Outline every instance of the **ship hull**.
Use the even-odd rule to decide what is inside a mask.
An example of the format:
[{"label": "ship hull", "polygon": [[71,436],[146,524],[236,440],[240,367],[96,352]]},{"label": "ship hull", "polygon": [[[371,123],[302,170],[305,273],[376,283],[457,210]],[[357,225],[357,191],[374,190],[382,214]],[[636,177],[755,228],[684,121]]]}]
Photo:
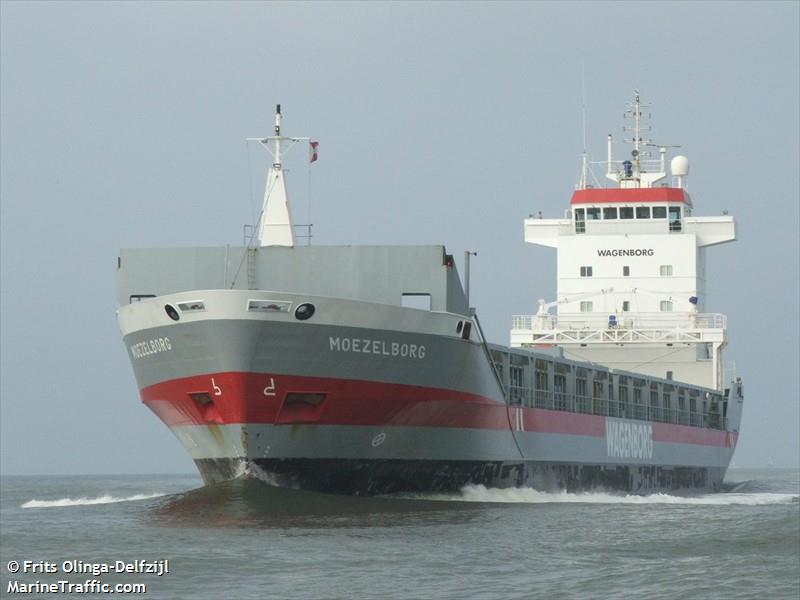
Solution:
[{"label": "ship hull", "polygon": [[[298,298],[290,294],[222,290],[184,293],[127,307],[120,320],[143,402],[170,428],[189,453],[207,484],[239,477],[257,477],[282,486],[345,494],[374,494],[455,491],[470,483],[494,487],[529,486],[548,491],[601,489],[637,493],[719,490],[734,448],[737,434],[720,430],[624,418],[609,415],[538,408],[505,402],[502,378],[489,359],[489,349],[477,336],[463,337],[465,317],[327,298]],[[254,315],[242,312],[247,299],[260,294],[286,302],[312,302],[318,307],[313,323],[296,321],[291,314]],[[202,296],[204,312],[165,324],[163,305]]]},{"label": "ship hull", "polygon": [[255,478],[276,486],[347,495],[371,495],[437,493],[457,492],[469,485],[481,485],[490,488],[530,487],[541,491],[578,493],[598,490],[631,494],[676,493],[680,494],[715,492],[722,490],[725,468],[647,466],[637,465],[599,465],[512,461],[373,460],[362,459],[202,459],[194,461],[206,484],[211,484],[239,478]]}]

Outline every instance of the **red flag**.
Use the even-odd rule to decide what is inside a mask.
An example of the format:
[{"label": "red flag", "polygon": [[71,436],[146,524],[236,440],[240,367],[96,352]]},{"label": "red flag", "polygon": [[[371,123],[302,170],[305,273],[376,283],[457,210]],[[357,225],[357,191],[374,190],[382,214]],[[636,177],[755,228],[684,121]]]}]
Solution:
[{"label": "red flag", "polygon": [[311,163],[315,162],[318,158],[318,149],[319,141],[310,141],[310,158],[309,162]]}]

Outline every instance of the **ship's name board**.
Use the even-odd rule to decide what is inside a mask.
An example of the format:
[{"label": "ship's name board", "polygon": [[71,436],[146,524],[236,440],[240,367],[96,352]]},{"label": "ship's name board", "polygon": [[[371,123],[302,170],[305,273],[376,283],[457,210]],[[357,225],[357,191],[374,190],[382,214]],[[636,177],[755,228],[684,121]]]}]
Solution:
[{"label": "ship's name board", "polygon": [[163,337],[144,341],[130,346],[130,351],[134,359],[139,359],[149,355],[170,351],[172,350],[171,340],[167,337]]},{"label": "ship's name board", "polygon": [[426,347],[423,345],[419,345],[411,343],[389,342],[384,340],[377,340],[361,338],[337,337],[329,336],[329,351],[362,353],[386,356],[416,359],[424,359],[426,355]]},{"label": "ship's name board", "polygon": [[651,459],[653,454],[652,423],[636,423],[606,418],[606,431],[607,453],[608,457],[614,457],[644,459]]},{"label": "ship's name board", "polygon": [[650,248],[639,248],[637,249],[598,249],[597,252],[599,257],[613,257],[636,256],[654,256],[654,249]]}]

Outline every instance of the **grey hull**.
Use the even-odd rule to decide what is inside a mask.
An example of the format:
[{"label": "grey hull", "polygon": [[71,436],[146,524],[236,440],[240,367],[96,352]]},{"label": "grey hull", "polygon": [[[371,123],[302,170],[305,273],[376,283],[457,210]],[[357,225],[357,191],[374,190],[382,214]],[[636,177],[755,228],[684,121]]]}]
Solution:
[{"label": "grey hull", "polygon": [[[529,486],[545,490],[605,489],[636,493],[663,491],[711,491],[719,489],[734,447],[677,441],[654,434],[656,423],[615,417],[610,412],[588,413],[535,408],[532,395],[521,395],[516,405],[505,388],[511,360],[498,369],[489,356],[509,350],[484,344],[475,331],[464,336],[466,317],[334,299],[267,292],[247,292],[233,303],[225,296],[216,315],[213,300],[227,292],[191,292],[195,305],[202,300],[205,312],[185,315],[174,323],[164,316],[163,303],[183,300],[159,299],[128,309],[130,322],[139,321],[147,326],[130,326],[124,337],[143,400],[165,421],[191,455],[207,484],[240,477],[262,477],[276,484],[334,493],[375,494],[456,490],[469,483],[496,487]],[[252,295],[289,303],[312,302],[318,307],[312,321],[297,321],[291,313],[238,316]],[[290,394],[328,394],[312,422],[307,420],[281,421]],[[378,403],[391,404],[397,399],[397,408],[367,418],[357,411],[341,409],[353,405],[369,413]],[[514,361],[526,360],[525,382],[533,379],[533,357],[519,350]],[[339,392],[352,389],[378,390],[357,396]],[[208,418],[208,406],[221,409],[214,419]],[[537,353],[536,359],[553,360],[555,355]],[[425,394],[425,400],[408,400],[414,393]],[[472,410],[475,420],[463,419],[466,410]],[[252,408],[265,409],[251,420]],[[325,419],[337,412],[339,421]]]}]

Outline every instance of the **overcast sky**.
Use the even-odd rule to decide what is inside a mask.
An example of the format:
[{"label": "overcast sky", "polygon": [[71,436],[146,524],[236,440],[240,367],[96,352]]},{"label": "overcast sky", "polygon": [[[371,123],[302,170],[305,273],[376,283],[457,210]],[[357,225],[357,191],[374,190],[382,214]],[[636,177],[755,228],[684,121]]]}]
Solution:
[{"label": "overcast sky", "polygon": [[491,342],[507,343],[511,315],[535,313],[537,298],[555,297],[555,252],[523,243],[522,221],[529,213],[562,216],[577,177],[581,147],[581,67],[584,63],[589,150],[595,160],[604,158],[606,134],[620,132],[624,107],[636,87],[651,105],[654,140],[679,145],[693,163],[689,183],[697,216],[716,215],[727,209],[738,221],[739,241],[709,249],[707,310],[728,314],[730,344],[726,354],[745,381],[746,401],[737,465],[799,465],[798,286],[799,6],[798,2],[708,3],[293,3],[2,3],[0,84],[1,301],[0,468],[3,474],[74,473],[145,473],[191,471],[194,465],[166,427],[141,404],[115,318],[115,267],[119,247],[237,245],[261,198],[267,154],[242,140],[271,132],[274,104],[283,104],[285,133],[320,139],[320,158],[308,176],[303,150],[295,153],[288,178],[296,222],[313,221],[316,244],[443,244],[460,258],[467,249],[479,252],[472,264],[472,297]]}]

